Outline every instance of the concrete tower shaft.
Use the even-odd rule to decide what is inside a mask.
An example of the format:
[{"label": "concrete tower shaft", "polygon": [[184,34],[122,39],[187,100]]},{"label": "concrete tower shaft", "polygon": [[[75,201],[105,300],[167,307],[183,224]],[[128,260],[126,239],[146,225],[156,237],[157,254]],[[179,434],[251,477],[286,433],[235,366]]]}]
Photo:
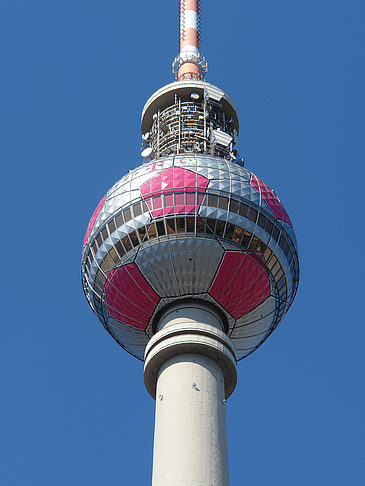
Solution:
[{"label": "concrete tower shaft", "polygon": [[235,388],[237,377],[234,347],[229,338],[225,335],[221,321],[213,309],[199,303],[192,303],[176,306],[165,312],[158,325],[158,331],[148,344],[145,355],[145,383],[147,389],[156,401],[153,471],[152,486],[188,485],[203,486],[209,485],[224,486],[229,485],[226,427],[225,402]]}]

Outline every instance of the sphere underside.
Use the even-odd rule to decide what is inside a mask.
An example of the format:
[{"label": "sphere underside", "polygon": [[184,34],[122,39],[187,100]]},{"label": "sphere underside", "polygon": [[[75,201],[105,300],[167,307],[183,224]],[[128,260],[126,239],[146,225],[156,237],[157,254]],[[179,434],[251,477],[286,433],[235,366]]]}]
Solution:
[{"label": "sphere underside", "polygon": [[295,295],[298,283],[299,270],[295,236],[287,213],[275,194],[257,177],[239,165],[217,157],[192,155],[171,157],[145,164],[130,172],[112,187],[100,202],[91,219],[85,237],[82,264],[82,280],[86,297],[106,329],[123,348],[142,360],[146,344],[155,332],[156,319],[167,306],[182,300],[199,299],[215,307],[220,314],[227,334],[234,344],[238,360],[242,359],[256,349],[276,327],[289,307]]}]

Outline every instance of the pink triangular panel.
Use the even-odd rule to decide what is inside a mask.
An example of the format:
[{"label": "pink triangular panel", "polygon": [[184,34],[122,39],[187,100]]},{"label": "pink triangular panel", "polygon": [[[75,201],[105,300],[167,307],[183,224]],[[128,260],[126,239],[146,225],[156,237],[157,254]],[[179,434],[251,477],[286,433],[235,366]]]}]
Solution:
[{"label": "pink triangular panel", "polygon": [[215,279],[209,292],[211,296],[231,314],[236,319],[240,318],[261,304],[270,294],[270,284],[267,272],[260,261],[248,254],[241,252],[226,252],[221,265]]},{"label": "pink triangular panel", "polygon": [[105,286],[106,304],[109,312],[111,316],[124,323],[133,327],[144,330],[149,322],[156,307],[160,299],[158,295],[144,277],[135,263],[131,263],[114,270],[110,274]]},{"label": "pink triangular panel", "polygon": [[93,214],[88,225],[86,233],[84,239],[84,245],[89,242],[90,235],[91,233],[96,220],[102,209],[105,203],[106,199],[106,194],[101,200],[98,205]]},{"label": "pink triangular panel", "polygon": [[263,198],[273,212],[276,218],[283,221],[291,226],[292,224],[288,215],[285,209],[280,201],[272,190],[262,181],[256,176],[252,175],[251,181],[251,185],[257,192],[261,193],[262,198]]},{"label": "pink triangular panel", "polygon": [[[175,191],[186,191],[199,189],[205,191],[210,181],[205,177],[183,168],[179,167],[171,167],[145,183],[140,189],[142,196],[146,200],[152,215],[155,218],[168,214],[198,212],[200,204],[203,196],[199,196],[198,206],[195,205],[195,199],[190,200],[194,195],[188,195],[190,198],[186,204],[184,202],[184,194],[179,194]],[[165,205],[170,207],[165,211],[161,208],[151,210],[151,205],[147,198],[152,195],[156,195],[162,193],[168,193],[175,192],[175,200],[175,206],[172,205],[172,199],[165,201]]]}]

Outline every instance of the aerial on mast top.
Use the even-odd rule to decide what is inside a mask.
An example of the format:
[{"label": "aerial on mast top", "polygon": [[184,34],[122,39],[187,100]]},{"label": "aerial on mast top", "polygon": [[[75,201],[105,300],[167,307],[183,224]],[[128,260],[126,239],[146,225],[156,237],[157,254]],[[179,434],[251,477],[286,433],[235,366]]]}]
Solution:
[{"label": "aerial on mast top", "polygon": [[180,0],[180,52],[176,57],[173,63],[173,73],[177,81],[186,80],[203,80],[207,71],[207,62],[200,52],[199,47],[200,30],[199,19],[199,0]]}]

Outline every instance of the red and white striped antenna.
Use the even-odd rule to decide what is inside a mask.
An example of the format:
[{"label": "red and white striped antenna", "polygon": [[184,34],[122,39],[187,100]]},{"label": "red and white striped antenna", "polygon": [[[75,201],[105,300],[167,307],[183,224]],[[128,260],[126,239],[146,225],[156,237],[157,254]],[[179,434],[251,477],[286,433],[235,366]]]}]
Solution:
[{"label": "red and white striped antenna", "polygon": [[200,28],[199,23],[199,0],[180,0],[180,52],[173,62],[173,72],[176,80],[196,79],[199,80],[203,79],[207,71],[207,64],[205,59],[201,54],[199,48],[199,32]]}]

